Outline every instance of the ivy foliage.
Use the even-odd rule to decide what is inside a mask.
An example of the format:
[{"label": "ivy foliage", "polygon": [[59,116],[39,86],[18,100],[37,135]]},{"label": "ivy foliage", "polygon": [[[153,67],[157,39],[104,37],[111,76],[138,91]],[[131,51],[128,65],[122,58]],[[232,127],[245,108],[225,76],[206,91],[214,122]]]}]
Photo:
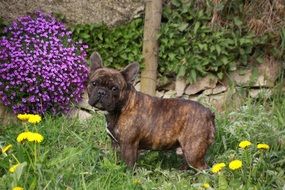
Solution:
[{"label": "ivy foliage", "polygon": [[[224,25],[219,25],[211,24],[211,20],[213,15],[213,10],[222,10],[225,8],[221,5],[217,6],[213,6],[210,1],[206,1],[203,6],[197,7],[195,0],[183,1],[185,0],[171,0],[165,4],[163,8],[161,28],[160,33],[158,38],[160,46],[159,53],[159,72],[163,75],[176,74],[176,76],[186,78],[188,82],[192,83],[198,78],[211,73],[217,76],[221,79],[225,73],[239,65],[247,65],[248,59],[254,55],[257,59],[261,61],[261,52],[258,52],[256,47],[263,45],[267,39],[263,37],[257,37],[247,31],[240,15],[233,13]],[[101,54],[106,66],[110,66],[116,68],[120,68],[133,61],[142,62],[143,23],[143,18],[138,18],[126,24],[116,27],[110,28],[105,25],[75,25],[72,30],[76,40],[81,39],[90,46],[89,53],[95,50]]]},{"label": "ivy foliage", "polygon": [[110,66],[118,69],[125,66],[131,62],[142,62],[142,56],[143,30],[143,18],[138,18],[127,24],[112,28],[110,28],[103,24],[99,25],[89,24],[72,26],[72,30],[73,34],[75,40],[81,40],[89,46],[89,50],[88,51],[89,55],[94,51],[99,52],[102,57],[105,66]]},{"label": "ivy foliage", "polygon": [[225,27],[216,27],[210,24],[212,17],[212,11],[210,6],[198,9],[194,7],[193,1],[186,3],[179,0],[173,0],[171,4],[165,7],[163,13],[164,22],[162,25],[160,40],[160,52],[159,52],[161,63],[160,72],[175,72],[178,77],[185,77],[189,82],[193,82],[200,76],[204,76],[209,73],[213,73],[222,79],[223,73],[236,67],[236,63],[239,61],[243,64],[247,64],[247,60],[252,53],[253,48],[256,44],[254,36],[243,32],[239,27],[241,25],[241,21],[236,17],[232,25],[227,28]]}]

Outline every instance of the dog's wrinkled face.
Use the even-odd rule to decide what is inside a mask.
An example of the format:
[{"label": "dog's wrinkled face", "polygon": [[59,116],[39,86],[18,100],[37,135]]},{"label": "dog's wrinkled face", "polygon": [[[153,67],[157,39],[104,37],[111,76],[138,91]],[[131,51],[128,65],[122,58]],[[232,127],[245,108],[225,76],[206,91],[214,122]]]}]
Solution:
[{"label": "dog's wrinkled face", "polygon": [[103,110],[110,112],[114,110],[121,104],[125,97],[128,89],[128,85],[131,85],[135,78],[138,72],[139,66],[135,63],[128,65],[123,71],[119,71],[112,69],[107,68],[103,68],[102,61],[98,53],[94,52],[90,57],[91,65],[90,80],[87,89],[89,97],[88,103],[92,106],[97,108]]},{"label": "dog's wrinkled face", "polygon": [[103,69],[101,68],[94,72],[88,86],[89,101],[88,103],[92,106],[102,110],[111,111],[115,109],[116,105],[116,103],[120,101],[121,97],[121,95],[126,87],[126,83],[123,77],[120,73],[120,72],[108,69]]}]

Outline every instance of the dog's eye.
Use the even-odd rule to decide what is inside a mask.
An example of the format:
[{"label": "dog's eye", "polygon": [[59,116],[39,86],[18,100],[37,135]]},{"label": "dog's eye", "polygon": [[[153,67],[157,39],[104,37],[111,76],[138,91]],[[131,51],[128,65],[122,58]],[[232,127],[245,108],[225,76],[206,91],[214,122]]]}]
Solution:
[{"label": "dog's eye", "polygon": [[119,89],[118,88],[117,86],[113,86],[112,89],[113,92],[115,92]]},{"label": "dog's eye", "polygon": [[93,86],[96,86],[97,83],[94,81],[92,83]]}]

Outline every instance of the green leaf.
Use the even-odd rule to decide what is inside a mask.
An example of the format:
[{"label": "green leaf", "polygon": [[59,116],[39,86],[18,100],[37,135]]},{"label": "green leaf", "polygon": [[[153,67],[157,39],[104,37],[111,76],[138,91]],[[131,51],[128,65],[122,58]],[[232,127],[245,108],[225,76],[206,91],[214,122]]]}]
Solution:
[{"label": "green leaf", "polygon": [[193,16],[191,15],[190,15],[186,16],[186,17],[188,21],[192,21],[193,20]]},{"label": "green leaf", "polygon": [[168,54],[170,61],[171,59],[171,61],[175,59],[176,54],[172,53],[170,53]]},{"label": "green leaf", "polygon": [[203,50],[203,44],[199,43],[197,44],[199,48],[199,49]]},{"label": "green leaf", "polygon": [[241,20],[240,21],[239,17],[234,17],[234,19],[233,20],[235,25],[237,26],[241,26],[243,24]]},{"label": "green leaf", "polygon": [[256,59],[257,62],[261,64],[264,63],[264,57],[262,56],[258,56]]},{"label": "green leaf", "polygon": [[250,44],[254,44],[253,43],[252,39],[246,38],[242,38],[239,40],[240,44],[241,45]]},{"label": "green leaf", "polygon": [[187,23],[181,23],[178,29],[181,33],[183,31],[187,29],[185,28],[187,28],[189,24]]},{"label": "green leaf", "polygon": [[198,30],[200,26],[200,22],[196,22],[193,30],[194,34],[197,34],[197,30]]},{"label": "green leaf", "polygon": [[90,37],[90,35],[86,33],[82,33],[81,32],[80,37],[84,39],[89,39]]},{"label": "green leaf", "polygon": [[125,60],[127,60],[127,56],[126,53],[124,53],[119,56]]},{"label": "green leaf", "polygon": [[181,6],[180,5],[180,1],[178,0],[172,0],[171,3],[177,7]]},{"label": "green leaf", "polygon": [[221,58],[221,62],[225,65],[227,65],[229,62],[228,58],[224,56]]},{"label": "green leaf", "polygon": [[219,56],[221,52],[221,48],[218,44],[214,46],[216,47],[215,48]]},{"label": "green leaf", "polygon": [[180,46],[179,49],[180,54],[184,55],[185,53],[184,48]]},{"label": "green leaf", "polygon": [[200,18],[204,16],[204,14],[203,10],[200,10],[197,15],[198,18]]},{"label": "green leaf", "polygon": [[223,174],[219,174],[218,183],[218,190],[228,190],[229,189],[227,180],[226,179],[224,175]]},{"label": "green leaf", "polygon": [[197,74],[195,70],[192,69],[191,72],[191,77],[193,80],[193,82],[195,82],[197,78]]},{"label": "green leaf", "polygon": [[16,169],[14,173],[13,174],[17,180],[18,181],[19,181],[23,173],[25,166],[26,168],[27,162],[22,162],[24,163],[19,164]]},{"label": "green leaf", "polygon": [[223,79],[223,74],[224,73],[220,72],[217,74],[218,78],[219,79],[221,79],[219,80]]},{"label": "green leaf", "polygon": [[34,177],[33,176],[32,181],[29,187],[29,190],[35,190],[37,186],[37,179],[38,178]]},{"label": "green leaf", "polygon": [[201,50],[207,51],[208,49],[208,48],[207,44],[204,44],[198,43],[198,46],[200,49]]},{"label": "green leaf", "polygon": [[181,65],[179,68],[179,70],[177,76],[178,78],[183,77],[185,76],[186,70],[184,65]]},{"label": "green leaf", "polygon": [[98,36],[99,39],[102,40],[103,40],[103,33],[99,33]]}]

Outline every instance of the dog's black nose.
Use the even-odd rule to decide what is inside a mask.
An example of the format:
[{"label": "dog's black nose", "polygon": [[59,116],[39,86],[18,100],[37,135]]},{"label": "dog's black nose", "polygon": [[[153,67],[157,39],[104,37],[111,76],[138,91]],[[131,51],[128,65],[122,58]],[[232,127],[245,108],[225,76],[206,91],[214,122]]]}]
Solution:
[{"label": "dog's black nose", "polygon": [[100,89],[99,88],[98,93],[100,96],[104,96],[106,93],[104,90]]}]

